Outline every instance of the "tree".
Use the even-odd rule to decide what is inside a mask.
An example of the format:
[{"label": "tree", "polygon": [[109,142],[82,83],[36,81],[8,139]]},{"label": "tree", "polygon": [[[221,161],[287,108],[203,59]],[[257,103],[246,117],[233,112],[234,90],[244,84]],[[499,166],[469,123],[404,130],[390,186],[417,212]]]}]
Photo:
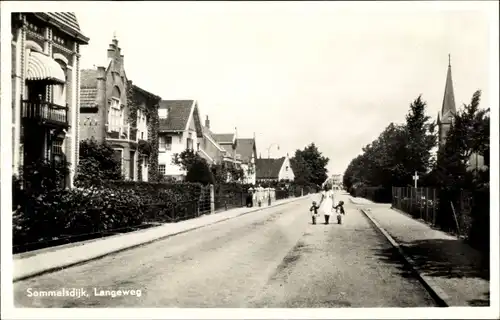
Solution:
[{"label": "tree", "polygon": [[291,164],[294,174],[295,178],[294,179],[294,183],[300,185],[306,185],[310,183],[311,177],[311,171],[306,162],[302,157],[299,150],[297,150],[294,157],[290,159]]},{"label": "tree", "polygon": [[[301,165],[304,171],[298,173],[303,176],[299,178],[316,185],[320,185],[326,180],[328,176],[326,167],[329,161],[327,157],[322,156],[322,153],[318,149],[314,143],[311,143],[302,150],[296,150],[295,156],[295,160],[298,164],[300,168]],[[304,163],[306,168],[308,169],[304,169]]]},{"label": "tree", "polygon": [[244,177],[245,176],[244,171],[241,167],[231,167],[229,171],[231,176],[231,180],[235,182],[242,181]]},{"label": "tree", "polygon": [[94,139],[88,139],[80,142],[79,153],[79,162],[75,179],[75,185],[80,186],[85,186],[94,184],[98,184],[106,180],[122,180],[121,162],[116,158],[114,149],[106,142],[98,142]]},{"label": "tree", "polygon": [[214,184],[215,182],[214,177],[206,161],[200,157],[195,159],[190,165],[186,175],[186,182],[196,182],[201,183],[205,185],[210,184]]},{"label": "tree", "polygon": [[175,153],[172,157],[172,163],[181,167],[182,170],[188,171],[195,162],[200,161],[201,157],[191,149],[187,149],[179,153]]},{"label": "tree", "polygon": [[411,103],[409,112],[406,116],[405,132],[406,136],[406,153],[402,159],[404,167],[404,171],[400,173],[403,184],[410,184],[412,180],[412,176],[415,171],[423,173],[427,173],[431,168],[433,164],[431,151],[436,145],[437,141],[435,131],[436,124],[430,121],[431,118],[425,114],[426,104],[422,99],[421,95]]},{"label": "tree", "polygon": [[[490,127],[489,109],[479,109],[481,91],[476,91],[473,95],[470,105],[464,105],[462,109],[454,116],[454,120],[448,132],[445,144],[438,150],[438,158],[436,167],[433,173],[435,175],[434,179],[439,186],[446,188],[474,188],[473,182],[474,174],[467,171],[467,167],[470,158],[473,153],[477,153],[485,157],[489,157],[490,139],[489,131]],[[485,177],[482,179],[490,179],[485,175],[479,175]],[[477,181],[480,183],[485,181]]]},{"label": "tree", "polygon": [[222,183],[226,183],[228,180],[228,170],[224,164],[220,163],[221,164],[212,164],[211,168],[210,168],[215,181],[215,183],[219,184]]}]

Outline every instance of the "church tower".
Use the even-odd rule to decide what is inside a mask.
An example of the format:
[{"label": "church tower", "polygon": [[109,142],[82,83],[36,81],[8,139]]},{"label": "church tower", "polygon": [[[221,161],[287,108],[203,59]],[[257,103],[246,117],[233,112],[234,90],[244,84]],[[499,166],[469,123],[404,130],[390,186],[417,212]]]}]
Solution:
[{"label": "church tower", "polygon": [[456,113],[456,107],[454,93],[452,78],[451,67],[451,59],[449,54],[449,62],[446,79],[444,95],[441,112],[438,115],[437,123],[438,127],[438,138],[439,146],[443,146],[446,140],[446,137],[453,121],[454,116]]}]

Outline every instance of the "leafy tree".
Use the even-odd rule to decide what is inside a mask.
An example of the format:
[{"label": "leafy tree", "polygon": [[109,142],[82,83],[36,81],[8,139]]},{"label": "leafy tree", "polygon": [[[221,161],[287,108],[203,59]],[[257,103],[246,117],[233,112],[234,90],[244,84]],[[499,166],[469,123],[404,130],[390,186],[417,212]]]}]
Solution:
[{"label": "leafy tree", "polygon": [[[432,173],[436,184],[445,188],[475,188],[474,179],[479,183],[489,181],[488,174],[479,174],[468,172],[467,167],[471,156],[473,152],[489,158],[490,138],[489,130],[490,126],[489,109],[479,109],[481,91],[476,91],[473,96],[469,105],[464,105],[463,109],[454,116],[454,120],[448,132],[446,141],[443,147],[439,148],[437,164],[435,169]],[[481,181],[477,181],[478,177],[482,177]],[[489,173],[489,169],[485,172]]]},{"label": "leafy tree", "polygon": [[184,170],[188,171],[195,162],[200,161],[201,157],[191,149],[187,149],[179,153],[175,153],[172,158],[172,163],[181,167],[182,170]]},{"label": "leafy tree", "polygon": [[[313,184],[320,185],[326,180],[328,176],[326,167],[329,161],[327,157],[322,156],[322,153],[318,149],[314,143],[311,143],[302,150],[297,150],[295,154],[294,161],[298,164],[300,169],[305,169],[301,172],[299,172],[299,180],[301,179]],[[300,168],[300,166],[305,164],[306,170],[304,167]]]},{"label": "leafy tree", "polygon": [[244,175],[244,170],[240,167],[231,167],[229,170],[231,176],[231,180],[235,182],[241,181],[244,179],[245,173]]},{"label": "leafy tree", "polygon": [[123,180],[121,169],[121,163],[115,157],[114,149],[106,142],[98,142],[94,139],[88,139],[80,142],[79,155],[79,162],[75,178],[75,186],[83,186],[95,184],[99,184],[105,180]]},{"label": "leafy tree", "polygon": [[215,183],[226,183],[228,180],[228,174],[229,174],[228,170],[224,164],[220,163],[221,164],[212,164],[211,168],[210,168],[215,180]]},{"label": "leafy tree", "polygon": [[214,177],[206,161],[200,157],[198,157],[191,163],[187,172],[186,177],[186,182],[196,182],[201,183],[205,185],[210,184],[214,184],[215,182]]},{"label": "leafy tree", "polygon": [[294,157],[290,159],[291,164],[294,174],[295,178],[294,179],[294,183],[298,185],[306,185],[310,182],[311,178],[311,170],[306,162],[303,158],[299,150],[297,150]]},{"label": "leafy tree", "polygon": [[412,176],[415,171],[425,173],[431,169],[433,162],[431,151],[436,145],[437,141],[435,131],[436,124],[430,120],[432,118],[425,114],[426,108],[426,104],[420,96],[411,103],[409,112],[406,116],[405,132],[406,134],[406,152],[401,160],[403,161],[404,171],[400,173],[403,184],[410,184],[412,180]]}]

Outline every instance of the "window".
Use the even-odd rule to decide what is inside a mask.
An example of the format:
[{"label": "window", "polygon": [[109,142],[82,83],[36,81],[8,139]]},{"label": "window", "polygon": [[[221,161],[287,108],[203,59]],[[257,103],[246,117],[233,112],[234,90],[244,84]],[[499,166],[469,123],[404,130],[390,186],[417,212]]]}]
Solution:
[{"label": "window", "polygon": [[187,138],[187,149],[193,150],[193,139],[191,138]]},{"label": "window", "polygon": [[159,172],[161,175],[165,175],[166,171],[166,165],[164,164],[160,164],[158,167]]},{"label": "window", "polygon": [[110,107],[108,113],[108,124],[110,129],[117,132],[122,125],[123,114],[120,105],[120,100],[116,99],[117,98],[112,98],[111,100]]},{"label": "window", "polygon": [[131,150],[130,152],[129,167],[129,176],[131,180],[134,180],[135,172],[135,151]]},{"label": "window", "polygon": [[172,137],[170,136],[160,136],[159,139],[159,149],[162,150],[171,150],[172,148]]},{"label": "window", "polygon": [[115,149],[114,152],[114,156],[115,160],[119,162],[122,168],[122,150],[120,149]]},{"label": "window", "polygon": [[144,132],[141,132],[141,140],[144,140]]},{"label": "window", "polygon": [[286,171],[288,171],[289,167],[287,165],[286,167]]},{"label": "window", "polygon": [[197,146],[197,150],[200,150],[200,144],[198,141]]},{"label": "window", "polygon": [[168,115],[168,113],[167,109],[163,108],[159,109],[158,110],[158,114],[160,119],[166,119]]},{"label": "window", "polygon": [[57,162],[59,162],[63,160],[63,148],[62,150],[63,140],[61,139],[57,139],[52,142],[52,159]]}]

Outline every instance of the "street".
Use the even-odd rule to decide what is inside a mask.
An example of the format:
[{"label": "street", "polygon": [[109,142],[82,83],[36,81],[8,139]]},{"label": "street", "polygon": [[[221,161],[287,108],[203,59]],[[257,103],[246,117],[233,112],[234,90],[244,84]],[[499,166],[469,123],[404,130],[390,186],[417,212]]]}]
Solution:
[{"label": "street", "polygon": [[[320,307],[327,308],[358,307],[426,307],[436,305],[425,289],[398,258],[397,254],[387,254],[392,246],[348,200],[348,194],[336,194],[335,201],[344,200],[346,213],[342,226],[335,223],[324,226],[322,216],[318,225],[311,225],[309,209],[312,200],[319,200],[319,195],[280,206],[249,214],[109,256],[84,264],[24,281],[14,283],[14,299],[16,307],[188,307],[306,308]],[[35,292],[63,289],[85,288],[89,296],[75,297],[35,297]],[[118,296],[114,297],[94,295],[101,290],[140,290],[136,295]]]}]

